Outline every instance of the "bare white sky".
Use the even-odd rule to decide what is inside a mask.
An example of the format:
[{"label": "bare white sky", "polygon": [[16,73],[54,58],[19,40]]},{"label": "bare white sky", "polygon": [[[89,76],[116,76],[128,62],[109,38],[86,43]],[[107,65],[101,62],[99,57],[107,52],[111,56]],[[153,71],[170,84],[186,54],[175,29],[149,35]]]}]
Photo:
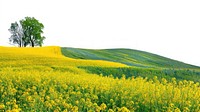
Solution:
[{"label": "bare white sky", "polygon": [[198,0],[0,0],[0,46],[9,46],[8,41],[10,34],[8,31],[11,23],[22,19],[27,16],[34,17],[45,25],[44,34],[47,37],[44,45],[53,45],[69,47],[88,48],[96,49],[107,48],[131,48],[150,52],[188,63],[200,66],[200,1]]}]

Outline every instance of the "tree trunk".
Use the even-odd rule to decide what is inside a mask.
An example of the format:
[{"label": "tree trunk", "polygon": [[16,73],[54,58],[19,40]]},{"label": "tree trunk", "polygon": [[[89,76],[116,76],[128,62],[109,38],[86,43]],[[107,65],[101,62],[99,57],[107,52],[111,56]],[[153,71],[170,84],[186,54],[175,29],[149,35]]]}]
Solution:
[{"label": "tree trunk", "polygon": [[25,41],[24,43],[24,47],[28,46],[27,45]]},{"label": "tree trunk", "polygon": [[19,47],[23,46],[21,45],[21,41],[19,41],[18,45],[19,43]]},{"label": "tree trunk", "polygon": [[30,39],[31,47],[34,47],[34,43],[33,36],[31,34]]},{"label": "tree trunk", "polygon": [[34,43],[31,39],[31,46],[34,47]]}]

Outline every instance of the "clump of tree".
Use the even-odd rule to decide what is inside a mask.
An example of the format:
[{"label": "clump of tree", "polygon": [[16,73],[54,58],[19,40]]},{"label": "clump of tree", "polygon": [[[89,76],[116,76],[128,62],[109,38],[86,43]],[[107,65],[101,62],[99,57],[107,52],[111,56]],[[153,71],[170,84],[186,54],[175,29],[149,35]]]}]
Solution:
[{"label": "clump of tree", "polygon": [[9,30],[11,34],[11,37],[9,39],[10,43],[15,44],[16,44],[20,47],[24,47],[29,46],[33,47],[38,46],[42,46],[43,42],[45,38],[46,37],[42,36],[43,31],[44,27],[44,25],[38,21],[38,20],[33,17],[24,17],[26,18],[19,21],[20,22],[11,23],[10,29]]}]

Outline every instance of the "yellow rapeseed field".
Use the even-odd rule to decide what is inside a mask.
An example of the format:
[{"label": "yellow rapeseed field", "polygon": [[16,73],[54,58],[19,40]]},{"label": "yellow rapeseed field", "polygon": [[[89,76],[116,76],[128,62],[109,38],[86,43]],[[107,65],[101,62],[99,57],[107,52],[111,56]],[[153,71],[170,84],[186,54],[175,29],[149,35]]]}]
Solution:
[{"label": "yellow rapeseed field", "polygon": [[178,81],[174,78],[172,82],[169,82],[163,78],[161,82],[155,76],[154,79],[149,80],[140,77],[125,79],[124,77],[120,79],[113,78],[112,76],[106,77],[99,75],[86,73],[86,71],[77,67],[80,66],[122,67],[126,67],[126,65],[118,63],[103,61],[83,60],[67,58],[61,55],[60,47],[51,46],[53,47],[30,48],[0,47],[0,111],[13,112],[20,112],[18,111],[27,112],[79,112],[117,112],[134,112],[132,111],[142,112],[200,112],[200,88],[199,83],[195,83],[191,81]]}]

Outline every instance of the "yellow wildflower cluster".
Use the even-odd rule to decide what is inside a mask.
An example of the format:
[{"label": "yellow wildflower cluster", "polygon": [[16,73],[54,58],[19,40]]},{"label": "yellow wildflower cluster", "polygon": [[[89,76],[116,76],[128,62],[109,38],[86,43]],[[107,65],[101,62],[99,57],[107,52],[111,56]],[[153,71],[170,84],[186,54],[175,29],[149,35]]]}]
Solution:
[{"label": "yellow wildflower cluster", "polygon": [[[28,111],[34,111],[38,112],[42,111],[47,112],[45,111],[61,112],[59,111],[70,112],[86,111],[93,112],[107,112],[126,112],[139,111],[143,112],[148,111],[170,111],[181,112],[179,111],[187,112],[191,111],[196,112],[200,111],[200,88],[199,83],[195,83],[191,81],[177,81],[174,78],[172,82],[167,82],[164,78],[160,82],[156,77],[151,80],[144,79],[140,77],[127,79],[123,78],[119,79],[110,77],[105,77],[94,74],[88,74],[83,70],[76,67],[81,66],[95,66],[120,67],[126,65],[103,61],[95,61],[77,60],[63,57],[59,51],[59,47],[39,48],[36,49],[32,48],[25,48],[21,49],[26,53],[21,52],[17,53],[20,48],[10,48],[15,50],[9,52],[9,48],[0,47],[0,110],[11,112]],[[45,54],[42,54],[42,48]],[[32,51],[34,55],[30,55]],[[8,49],[5,51],[1,49]]]}]

